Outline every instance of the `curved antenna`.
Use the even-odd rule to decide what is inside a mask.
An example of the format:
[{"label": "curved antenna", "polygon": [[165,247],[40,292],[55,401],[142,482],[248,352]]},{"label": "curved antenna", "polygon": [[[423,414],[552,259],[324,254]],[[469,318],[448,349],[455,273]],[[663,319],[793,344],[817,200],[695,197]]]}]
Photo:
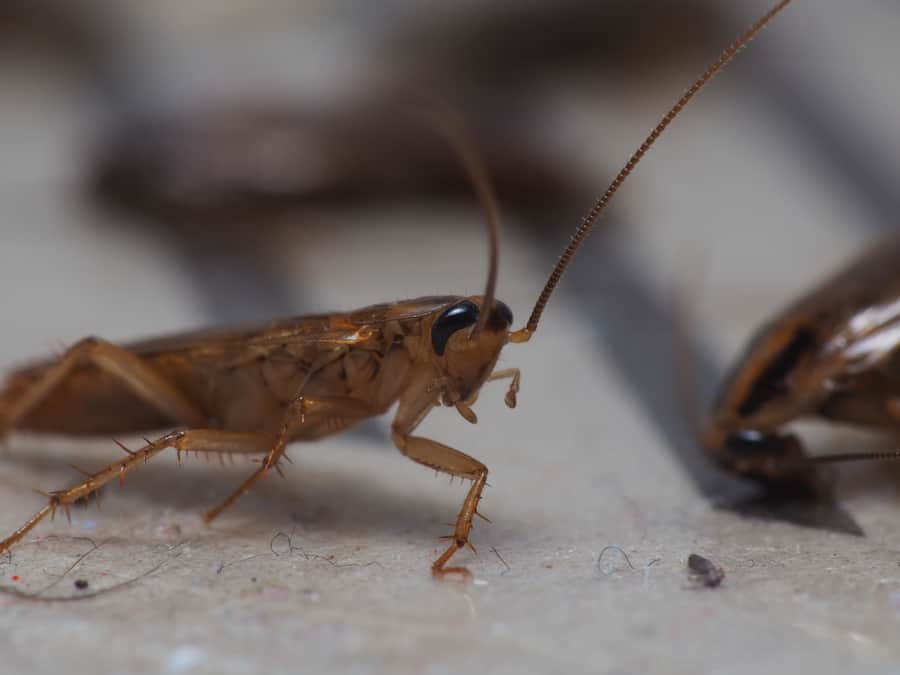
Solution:
[{"label": "curved antenna", "polygon": [[606,208],[611,199],[659,137],[701,89],[751,41],[763,27],[789,4],[791,0],[781,0],[720,54],[719,58],[704,72],[670,109],[633,154],[611,183],[605,192],[595,203],[574,234],[548,279],[536,302],[526,326],[510,334],[510,340],[514,342],[526,342],[535,331],[546,305],[567,267],[582,243],[590,233],[598,218]]},{"label": "curved antenna", "polygon": [[488,271],[481,309],[476,323],[470,337],[475,338],[483,329],[494,308],[494,300],[498,274],[500,217],[497,197],[484,159],[478,149],[478,144],[460,116],[444,107],[438,110],[432,109],[428,115],[429,120],[445,138],[457,154],[479,199],[487,226],[489,245]]}]

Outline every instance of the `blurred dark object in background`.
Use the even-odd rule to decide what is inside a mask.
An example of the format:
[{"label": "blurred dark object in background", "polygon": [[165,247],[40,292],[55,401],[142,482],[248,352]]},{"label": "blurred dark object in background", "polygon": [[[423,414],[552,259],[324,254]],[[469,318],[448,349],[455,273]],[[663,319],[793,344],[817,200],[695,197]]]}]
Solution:
[{"label": "blurred dark object in background", "polygon": [[438,81],[447,86],[503,92],[503,96],[516,89],[522,98],[533,96],[537,82],[567,74],[591,80],[609,76],[620,82],[649,73],[657,81],[668,67],[691,56],[709,57],[705,49],[721,42],[723,20],[718,4],[702,0],[663,3],[658,0],[609,0],[602,2],[563,0],[559,2],[507,2],[435,5],[422,19],[404,28],[388,45],[397,63],[413,65],[425,81]]},{"label": "blurred dark object in background", "polygon": [[[270,37],[287,27],[299,46],[313,50],[322,33],[310,32],[303,19],[331,14],[322,24],[324,33],[356,26],[356,39],[370,55],[362,58],[347,82],[337,82],[326,97],[311,95],[301,86],[246,91],[237,74],[232,85],[211,95],[204,87],[154,86],[156,99],[143,92],[109,96],[109,101],[141,101],[141,106],[124,105],[89,166],[90,196],[114,211],[108,225],[139,224],[162,236],[208,298],[213,316],[226,321],[297,311],[296,302],[268,258],[272,229],[303,231],[303,209],[352,209],[378,204],[456,200],[475,206],[475,196],[458,161],[441,136],[397,102],[410,98],[444,101],[461,112],[481,148],[504,209],[515,209],[520,221],[542,230],[551,222],[572,222],[601,186],[581,177],[572,145],[560,148],[559,91],[597,93],[607,80],[647,88],[642,71],[658,82],[711,42],[719,43],[718,16],[710,2],[664,3],[645,1],[567,2],[392,4],[373,14],[338,5],[286,10],[264,5],[258,11]],[[256,68],[285,63],[280,47],[260,39],[257,51],[239,69],[247,78]],[[221,45],[208,34],[222,29],[227,48],[228,27],[202,22],[193,27],[169,22],[170,31],[204,30],[203,45]],[[148,82],[139,78],[131,82],[121,67],[118,92]],[[227,69],[228,48],[208,58],[209,64]],[[130,68],[159,73],[133,59]],[[137,19],[122,23],[140,31]],[[178,44],[194,43],[181,34]],[[222,268],[232,271],[224,282]],[[181,73],[167,72],[176,81]]]},{"label": "blurred dark object in background", "polygon": [[276,222],[278,215],[307,207],[347,208],[379,202],[473,199],[471,188],[452,153],[440,137],[396,103],[400,91],[446,100],[461,110],[481,146],[504,208],[514,208],[530,222],[546,223],[548,214],[570,213],[599,187],[592,182],[582,185],[570,160],[552,146],[554,122],[542,114],[559,75],[569,73],[591,80],[609,76],[618,81],[630,81],[636,70],[652,71],[659,80],[662,65],[683,62],[691,51],[719,36],[718,19],[709,2],[665,3],[642,1],[567,2],[432,5],[426,13],[417,5],[391,5],[391,22],[370,21],[369,30],[376,35],[369,93],[338,96],[324,105],[305,105],[291,91],[260,99],[244,98],[192,101],[158,106],[166,115],[124,117],[106,142],[92,171],[91,193],[103,203],[135,212],[156,225],[195,238],[233,237],[242,226]]},{"label": "blurred dark object in background", "polygon": [[[474,194],[464,171],[447,143],[417,115],[372,101],[342,106],[342,111],[317,110],[297,105],[256,101],[202,109],[168,121],[138,123],[124,127],[102,153],[93,177],[92,191],[101,201],[150,217],[161,225],[196,237],[212,227],[218,234],[304,207],[354,208],[368,203],[451,198],[474,202]],[[526,212],[551,211],[571,202],[578,192],[558,159],[538,149],[529,137],[483,115],[476,119],[475,133],[503,203]]]},{"label": "blurred dark object in background", "polygon": [[[644,90],[658,82],[720,38],[718,5],[701,0],[679,3],[615,0],[512,3],[387,3],[374,12],[341,2],[288,5],[278,2],[124,4],[105,0],[14,0],[0,7],[0,34],[4,43],[44,61],[49,53],[66,74],[77,73],[97,100],[96,151],[74,160],[84,166],[91,201],[113,209],[97,221],[111,227],[140,225],[166,245],[207,300],[212,320],[239,321],[298,311],[304,304],[272,262],[273,228],[303,232],[303,209],[350,209],[436,200],[475,205],[475,197],[452,151],[438,134],[397,103],[412,93],[421,100],[442,100],[461,112],[484,153],[504,209],[516,209],[519,221],[544,230],[548,223],[571,222],[601,186],[584,176],[580,145],[565,137],[558,107],[564,93],[592,97],[622,83]],[[329,85],[310,90],[310,72]],[[348,60],[336,65],[334,44]]]},{"label": "blurred dark object in background", "polygon": [[128,51],[130,38],[129,9],[124,3],[108,2],[104,0],[7,0],[0,4],[0,58],[17,57],[42,64],[51,63],[77,75],[82,82],[91,86],[93,95],[109,104],[119,98],[130,85],[129,70],[133,64],[130,57],[124,59],[122,51]]},{"label": "blurred dark object in background", "polygon": [[8,0],[0,5],[0,48],[5,52],[16,50],[42,51],[54,54],[70,63],[82,63],[88,73],[99,65],[103,42],[100,38],[96,18],[89,8],[72,3],[58,0]]}]

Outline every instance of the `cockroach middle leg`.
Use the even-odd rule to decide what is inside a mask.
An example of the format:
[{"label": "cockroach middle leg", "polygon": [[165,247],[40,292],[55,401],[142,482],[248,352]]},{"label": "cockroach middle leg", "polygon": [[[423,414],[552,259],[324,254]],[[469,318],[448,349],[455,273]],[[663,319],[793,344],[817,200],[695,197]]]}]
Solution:
[{"label": "cockroach middle leg", "polygon": [[[279,464],[284,455],[286,447],[292,438],[314,438],[313,433],[325,422],[327,429],[327,420],[339,420],[335,427],[339,429],[357,420],[372,414],[371,407],[360,401],[347,397],[332,397],[317,399],[305,395],[306,389],[312,377],[323,368],[346,355],[348,350],[346,346],[340,345],[322,355],[313,365],[298,387],[296,392],[282,414],[282,422],[274,443],[270,446],[259,468],[255,471],[232,493],[220,504],[204,514],[204,522],[209,523],[233,504],[272,468],[280,473]],[[314,418],[317,423],[309,426],[307,418]]]},{"label": "cockroach middle leg", "polygon": [[79,366],[91,364],[120,381],[150,406],[169,417],[177,423],[190,427],[205,427],[208,422],[206,416],[171,382],[162,376],[140,357],[128,350],[101,339],[90,337],[77,342],[53,365],[40,375],[6,411],[0,409],[0,439],[10,429],[14,428]]},{"label": "cockroach middle leg", "polygon": [[208,429],[192,429],[169,433],[135,451],[126,450],[127,458],[112,463],[68,488],[50,493],[48,503],[15,532],[0,543],[0,551],[5,551],[19,541],[41,521],[61,508],[67,511],[69,506],[78,500],[87,498],[106,483],[118,476],[122,481],[127,472],[168,448],[173,448],[178,452],[210,452],[244,454],[263,454],[272,446],[273,436],[260,433],[236,432]]},{"label": "cockroach middle leg", "polygon": [[314,398],[301,396],[296,398],[287,409],[279,435],[262,450],[266,455],[259,468],[250,475],[242,484],[219,505],[204,514],[204,521],[209,523],[232,505],[272,468],[279,470],[278,465],[284,455],[286,446],[290,439],[298,437],[313,438],[318,434],[327,435],[367,417],[372,414],[371,407],[364,402],[348,397]]}]

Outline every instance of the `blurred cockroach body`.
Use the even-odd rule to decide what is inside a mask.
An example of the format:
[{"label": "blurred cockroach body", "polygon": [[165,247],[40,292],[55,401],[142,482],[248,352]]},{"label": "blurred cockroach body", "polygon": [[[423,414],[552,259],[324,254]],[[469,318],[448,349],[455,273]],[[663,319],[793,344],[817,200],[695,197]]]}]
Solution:
[{"label": "blurred cockroach body", "polygon": [[513,408],[519,384],[519,370],[492,370],[507,342],[527,342],[535,332],[544,308],[569,263],[607,204],[659,136],[703,86],[790,1],[782,0],[727,49],[675,104],[628,161],[576,231],[546,283],[524,328],[511,332],[512,314],[507,306],[494,298],[498,259],[498,220],[495,200],[483,163],[458,127],[445,128],[477,190],[490,227],[490,265],[484,295],[428,297],[374,306],[348,313],[301,317],[279,321],[252,331],[194,334],[122,346],[91,338],[74,345],[62,357],[13,372],[0,395],[0,433],[13,429],[87,435],[117,434],[181,427],[151,442],[112,463],[69,488],[48,494],[48,503],[0,545],[0,551],[8,549],[47,516],[83,497],[167,448],[189,451],[263,455],[260,466],[220,505],[204,515],[212,520],[272,469],[278,470],[288,442],[325,437],[398,404],[392,427],[394,444],[408,457],[440,472],[472,480],[447,548],[432,565],[433,574],[469,574],[465,568],[446,566],[452,555],[466,544],[488,474],[487,467],[472,457],[436,441],[412,435],[419,423],[438,405],[453,406],[469,423],[477,420],[471,408],[482,386],[492,379],[511,378],[506,403]]},{"label": "blurred cockroach body", "polygon": [[892,237],[778,315],[759,332],[725,383],[702,436],[707,449],[724,468],[768,484],[811,483],[815,464],[898,457],[897,453],[857,453],[807,457],[802,443],[796,435],[782,431],[787,424],[804,417],[819,417],[838,422],[895,430],[900,427],[900,238]]}]

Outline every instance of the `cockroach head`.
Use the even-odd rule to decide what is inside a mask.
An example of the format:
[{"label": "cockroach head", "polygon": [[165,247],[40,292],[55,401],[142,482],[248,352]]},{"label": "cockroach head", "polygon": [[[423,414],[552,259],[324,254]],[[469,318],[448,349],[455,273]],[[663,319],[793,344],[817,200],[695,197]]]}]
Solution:
[{"label": "cockroach head", "polygon": [[768,485],[807,484],[815,486],[814,474],[801,440],[785,428],[786,424],[815,409],[827,392],[821,385],[823,378],[823,361],[817,357],[819,341],[810,326],[791,320],[776,321],[761,332],[735,366],[720,392],[703,433],[702,443],[721,463],[747,477],[757,479]]},{"label": "cockroach head", "polygon": [[510,326],[513,320],[512,312],[506,304],[498,300],[492,300],[489,310],[485,306],[486,299],[483,295],[459,300],[434,318],[430,331],[432,352],[437,366],[448,383],[447,391],[451,402],[465,401],[476,392],[490,374],[502,348],[506,344]]}]

